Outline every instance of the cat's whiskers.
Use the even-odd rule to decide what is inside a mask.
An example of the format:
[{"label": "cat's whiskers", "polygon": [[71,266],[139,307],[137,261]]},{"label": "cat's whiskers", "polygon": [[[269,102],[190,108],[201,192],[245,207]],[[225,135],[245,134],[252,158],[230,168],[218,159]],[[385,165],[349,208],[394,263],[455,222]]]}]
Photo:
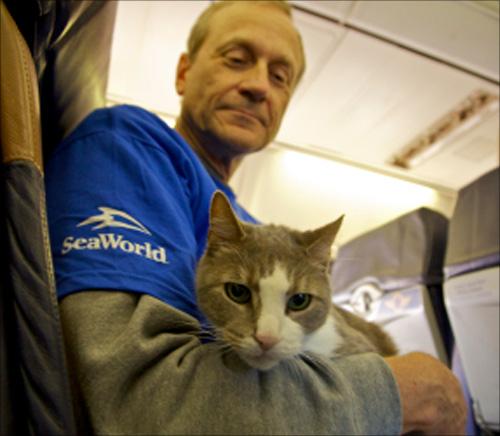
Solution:
[{"label": "cat's whiskers", "polygon": [[213,328],[214,334],[213,340],[213,344],[216,348],[219,353],[223,356],[234,352],[235,351],[233,345],[222,338],[222,332],[221,334],[222,329]]},{"label": "cat's whiskers", "polygon": [[258,346],[257,342],[248,336],[243,336],[237,333],[226,330],[224,333],[224,341],[230,346],[231,350],[235,352],[240,355],[246,356],[252,358],[257,358],[261,357],[262,353],[262,349]]},{"label": "cat's whiskers", "polygon": [[216,336],[213,327],[209,325],[197,325],[189,321],[181,321],[176,326],[176,333],[182,334],[183,333],[189,334],[191,336],[195,336],[201,340],[210,340],[210,341],[214,340]]},{"label": "cat's whiskers", "polygon": [[218,350],[221,354],[223,356],[227,355],[234,352],[234,350],[232,346],[226,343],[218,343]]},{"label": "cat's whiskers", "polygon": [[212,328],[214,336],[214,342],[219,349],[223,354],[227,354],[228,352],[233,351],[237,348],[240,341],[236,335],[231,335],[231,333],[223,328],[214,326]]}]

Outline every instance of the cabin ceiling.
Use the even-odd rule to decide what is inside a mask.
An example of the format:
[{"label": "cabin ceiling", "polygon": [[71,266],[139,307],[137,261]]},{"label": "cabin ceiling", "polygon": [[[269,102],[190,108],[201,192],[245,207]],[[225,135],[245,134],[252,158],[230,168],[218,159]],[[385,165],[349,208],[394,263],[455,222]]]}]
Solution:
[{"label": "cabin ceiling", "polygon": [[[276,141],[277,146],[299,150],[416,181],[441,189],[456,191],[499,164],[499,105],[478,123],[457,135],[430,158],[410,169],[402,169],[390,164],[390,158],[478,89],[499,96],[499,1],[292,1],[296,24],[302,34],[307,57],[306,73],[291,102]],[[115,30],[108,93],[109,101],[136,104],[166,116],[175,117],[179,111],[179,100],[174,87],[175,70],[179,54],[184,50],[191,24],[209,1],[141,1],[120,1]]]}]

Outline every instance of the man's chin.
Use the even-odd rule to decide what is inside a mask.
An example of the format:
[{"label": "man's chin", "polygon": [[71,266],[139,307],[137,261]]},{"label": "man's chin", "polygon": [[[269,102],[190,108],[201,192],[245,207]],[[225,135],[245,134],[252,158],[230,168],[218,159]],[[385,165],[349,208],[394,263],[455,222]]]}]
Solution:
[{"label": "man's chin", "polygon": [[233,151],[238,154],[246,154],[255,152],[260,150],[269,144],[271,140],[268,129],[255,118],[235,117],[231,111],[223,111],[216,113],[209,124],[211,132],[218,140],[221,145],[226,144],[228,149]]},{"label": "man's chin", "polygon": [[239,154],[247,154],[259,151],[268,145],[268,141],[257,135],[253,132],[249,131],[245,129],[231,129],[232,131],[220,136],[221,139],[235,152]]}]

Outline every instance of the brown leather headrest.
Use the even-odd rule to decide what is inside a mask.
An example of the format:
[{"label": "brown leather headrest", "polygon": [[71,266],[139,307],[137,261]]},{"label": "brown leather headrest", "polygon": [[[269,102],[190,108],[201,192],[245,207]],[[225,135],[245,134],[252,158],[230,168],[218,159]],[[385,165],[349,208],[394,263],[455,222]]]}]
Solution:
[{"label": "brown leather headrest", "polygon": [[0,76],[1,87],[0,92],[0,135],[2,154],[2,160],[3,164],[18,160],[32,161],[43,174],[40,123],[40,113],[37,76],[31,54],[25,42],[5,5],[2,0],[0,6],[1,17],[0,30],[1,55],[0,60],[1,67]]}]

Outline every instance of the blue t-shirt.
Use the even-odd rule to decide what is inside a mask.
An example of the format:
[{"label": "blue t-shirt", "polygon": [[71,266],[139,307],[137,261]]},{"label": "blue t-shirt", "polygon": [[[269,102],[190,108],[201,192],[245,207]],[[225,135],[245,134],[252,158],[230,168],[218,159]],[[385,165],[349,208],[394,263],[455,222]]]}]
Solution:
[{"label": "blue t-shirt", "polygon": [[210,175],[185,140],[155,115],[132,105],[96,110],[56,149],[46,167],[46,186],[49,226],[58,293],[59,297],[87,289],[109,289],[149,294],[201,320],[196,304],[194,285],[195,267],[205,248],[208,227],[210,199],[216,189],[222,190],[230,200],[235,211],[243,221],[256,222],[236,201],[235,196],[229,187]]}]

